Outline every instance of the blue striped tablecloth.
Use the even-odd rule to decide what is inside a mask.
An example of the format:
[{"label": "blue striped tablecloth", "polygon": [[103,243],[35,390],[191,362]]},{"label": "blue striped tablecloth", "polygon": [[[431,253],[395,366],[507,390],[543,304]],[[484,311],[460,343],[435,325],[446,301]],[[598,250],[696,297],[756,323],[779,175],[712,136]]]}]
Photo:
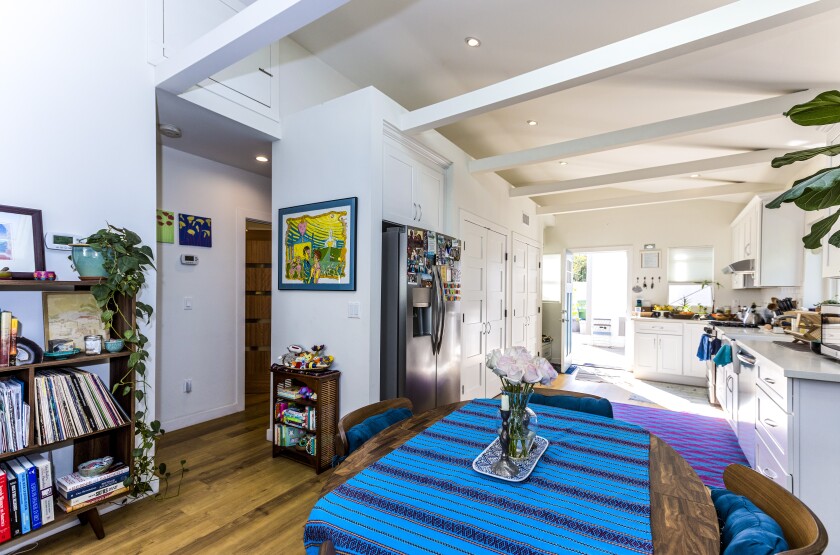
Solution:
[{"label": "blue striped tablecloth", "polygon": [[524,555],[554,553],[601,554],[652,553],[649,482],[649,433],[638,426],[607,418],[540,405],[529,405],[538,415],[538,433],[551,443],[531,476],[522,483],[510,483],[481,475],[472,470],[472,462],[495,437],[499,425],[498,400],[475,400],[444,418],[320,499],[313,508],[303,534],[308,555],[315,555],[322,540],[331,539],[339,553],[372,555],[398,553],[475,554],[487,553]]}]

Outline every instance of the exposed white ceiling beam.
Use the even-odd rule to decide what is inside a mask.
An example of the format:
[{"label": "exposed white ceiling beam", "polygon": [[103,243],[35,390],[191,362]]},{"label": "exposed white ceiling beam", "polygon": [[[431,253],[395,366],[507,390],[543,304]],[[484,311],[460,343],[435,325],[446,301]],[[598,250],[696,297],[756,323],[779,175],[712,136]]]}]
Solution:
[{"label": "exposed white ceiling beam", "polygon": [[628,207],[668,203],[718,197],[727,195],[748,193],[761,194],[772,192],[781,191],[785,186],[774,184],[739,183],[730,185],[678,190],[661,193],[653,193],[572,203],[542,206],[537,207],[537,215],[563,214]]},{"label": "exposed white ceiling beam", "polygon": [[470,161],[469,169],[472,173],[493,172],[523,166],[568,158],[688,135],[702,131],[709,131],[780,116],[783,112],[792,106],[812,99],[819,91],[808,90],[799,92],[658,122],[581,138]]},{"label": "exposed white ceiling beam", "polygon": [[181,94],[197,83],[228,67],[261,48],[285,37],[350,1],[348,0],[258,0],[217,27],[197,39],[157,66],[155,72],[156,86],[174,94]]},{"label": "exposed white ceiling beam", "polygon": [[574,190],[601,187],[616,184],[700,173],[728,168],[769,162],[773,158],[787,152],[782,149],[764,149],[750,152],[659,166],[557,182],[539,183],[519,186],[511,189],[509,193],[509,197],[533,197]]},{"label": "exposed white ceiling beam", "polygon": [[719,44],[793,22],[840,6],[840,0],[741,0],[587,52],[471,92],[403,114],[400,129],[409,134],[440,127],[470,117],[598,80],[703,48]]}]

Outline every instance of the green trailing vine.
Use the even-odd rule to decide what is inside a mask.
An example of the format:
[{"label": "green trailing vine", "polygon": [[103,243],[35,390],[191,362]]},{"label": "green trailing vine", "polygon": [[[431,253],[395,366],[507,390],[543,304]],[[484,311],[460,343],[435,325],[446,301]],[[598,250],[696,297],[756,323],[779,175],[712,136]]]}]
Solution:
[{"label": "green trailing vine", "polygon": [[[135,433],[136,439],[133,455],[133,470],[126,483],[133,498],[152,495],[154,482],[158,480],[161,486],[156,498],[166,498],[169,493],[169,479],[176,475],[179,480],[174,496],[179,495],[181,481],[188,470],[185,459],[180,461],[180,467],[174,473],[168,470],[165,463],[155,464],[154,448],[165,432],[158,420],[148,421],[148,396],[147,365],[149,354],[146,348],[149,339],[139,330],[139,322],[150,322],[153,312],[153,307],[137,300],[134,318],[121,310],[117,297],[124,296],[135,299],[146,282],[146,272],[155,269],[151,247],[142,244],[141,238],[135,232],[108,224],[107,228],[99,230],[86,239],[87,245],[103,255],[107,278],[92,287],[91,291],[102,311],[102,321],[113,338],[121,338],[130,352],[126,372],[112,387],[112,393],[125,396],[135,392]],[[121,334],[117,329],[117,324],[125,330]]]}]

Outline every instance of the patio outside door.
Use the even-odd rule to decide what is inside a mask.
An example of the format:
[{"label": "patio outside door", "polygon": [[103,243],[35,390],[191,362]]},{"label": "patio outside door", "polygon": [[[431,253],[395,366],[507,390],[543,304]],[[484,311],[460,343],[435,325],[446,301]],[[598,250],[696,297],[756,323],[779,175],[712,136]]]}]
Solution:
[{"label": "patio outside door", "polygon": [[567,370],[572,361],[573,333],[573,317],[572,313],[573,303],[573,260],[574,256],[572,252],[567,250],[565,254],[565,279],[563,309],[562,326],[562,367],[565,372]]}]

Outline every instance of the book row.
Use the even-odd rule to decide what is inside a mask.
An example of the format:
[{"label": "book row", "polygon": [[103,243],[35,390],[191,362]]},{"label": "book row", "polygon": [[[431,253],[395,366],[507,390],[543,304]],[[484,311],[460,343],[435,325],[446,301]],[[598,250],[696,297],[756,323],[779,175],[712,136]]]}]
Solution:
[{"label": "book row", "polygon": [[18,320],[12,316],[12,313],[8,311],[2,311],[0,314],[0,367],[7,367],[15,365],[17,337],[18,324]]},{"label": "book row", "polygon": [[71,512],[88,507],[109,498],[117,496],[127,492],[129,488],[124,484],[129,475],[129,467],[123,463],[116,463],[105,472],[96,476],[86,477],[82,476],[77,472],[60,478],[55,482],[58,495],[57,505],[65,512]]},{"label": "book row", "polygon": [[24,383],[19,379],[13,377],[0,380],[0,452],[7,453],[17,451],[28,447],[29,435],[30,407],[24,400]]},{"label": "book row", "polygon": [[35,372],[35,442],[40,445],[52,443],[119,426],[128,423],[128,417],[114,399],[99,377],[94,374],[75,368],[63,368],[59,369],[40,369]]},{"label": "book row", "polygon": [[37,529],[54,520],[55,516],[53,498],[53,480],[51,463],[45,454],[34,454],[9,460],[0,465],[0,542],[5,541]]},{"label": "book row", "polygon": [[316,411],[315,407],[306,406],[300,407],[286,403],[281,401],[275,404],[275,418],[286,424],[305,428],[311,431],[315,431],[316,427]]}]

